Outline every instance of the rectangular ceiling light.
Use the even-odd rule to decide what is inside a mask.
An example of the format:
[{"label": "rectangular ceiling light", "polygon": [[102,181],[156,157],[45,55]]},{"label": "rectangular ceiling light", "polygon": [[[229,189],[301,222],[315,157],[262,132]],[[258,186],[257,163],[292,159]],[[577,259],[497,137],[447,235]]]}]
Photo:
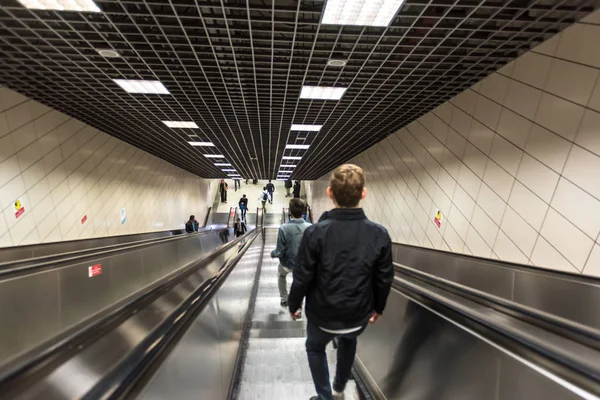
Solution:
[{"label": "rectangular ceiling light", "polygon": [[215,145],[211,142],[205,142],[189,141],[188,143],[193,146],[198,147],[214,147]]},{"label": "rectangular ceiling light", "polygon": [[214,163],[215,166],[233,166],[229,163]]},{"label": "rectangular ceiling light", "polygon": [[128,93],[158,94],[170,94],[166,88],[160,81],[150,80],[134,80],[114,79],[112,80],[116,83]]},{"label": "rectangular ceiling light", "polygon": [[222,169],[223,172],[237,172],[236,169]]},{"label": "rectangular ceiling light", "polygon": [[205,154],[203,155],[207,158],[224,158],[224,156],[223,155],[215,154]]},{"label": "rectangular ceiling light", "polygon": [[293,124],[291,128],[292,131],[319,131],[322,127],[322,125],[309,125],[297,124]]},{"label": "rectangular ceiling light", "polygon": [[309,149],[310,145],[303,145],[291,144],[287,144],[286,147],[286,149],[299,149],[304,150]]},{"label": "rectangular ceiling light", "polygon": [[172,128],[192,128],[196,129],[200,127],[194,122],[190,121],[162,121],[167,127]]},{"label": "rectangular ceiling light", "polygon": [[323,24],[344,25],[373,26],[384,27],[388,26],[404,2],[406,0],[327,0],[327,4],[325,10],[322,21]]},{"label": "rectangular ceiling light", "polygon": [[280,169],[283,168],[294,168],[297,166],[295,165],[282,165],[281,164]]},{"label": "rectangular ceiling light", "polygon": [[335,100],[340,100],[348,88],[340,87],[311,86],[303,86],[301,91],[300,98],[307,99]]},{"label": "rectangular ceiling light", "polygon": [[32,9],[52,10],[63,11],[76,11],[97,12],[101,11],[92,0],[19,0],[20,3],[27,8]]},{"label": "rectangular ceiling light", "polygon": [[300,160],[303,158],[299,156],[284,156],[283,155],[282,160]]}]

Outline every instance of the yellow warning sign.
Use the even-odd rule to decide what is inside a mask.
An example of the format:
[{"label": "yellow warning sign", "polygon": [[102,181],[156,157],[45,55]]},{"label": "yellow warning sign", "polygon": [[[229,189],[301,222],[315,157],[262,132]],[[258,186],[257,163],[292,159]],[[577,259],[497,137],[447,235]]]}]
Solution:
[{"label": "yellow warning sign", "polygon": [[16,211],[20,210],[22,207],[22,203],[20,199],[19,199],[17,200],[16,200],[14,204],[15,210]]}]

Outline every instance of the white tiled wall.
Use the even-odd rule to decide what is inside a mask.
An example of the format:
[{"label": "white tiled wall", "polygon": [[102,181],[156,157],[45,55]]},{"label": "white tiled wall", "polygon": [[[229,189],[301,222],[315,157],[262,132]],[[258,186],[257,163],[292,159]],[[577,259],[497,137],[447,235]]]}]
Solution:
[{"label": "white tiled wall", "polygon": [[[217,189],[214,183],[200,178],[141,150],[6,88],[0,88],[0,247],[18,245],[181,228],[191,213],[203,216]],[[25,208],[25,213],[16,219],[14,202],[20,198]],[[124,207],[126,212],[126,222],[121,224],[120,211]],[[88,221],[80,223],[85,214]]]},{"label": "white tiled wall", "polygon": [[[368,196],[363,205],[369,217],[387,227],[395,241],[581,273],[600,276],[600,53],[600,12],[596,12],[516,60],[350,161],[363,167],[367,173]],[[325,194],[328,176],[311,184],[309,200],[316,216],[332,206]],[[441,229],[433,223],[438,208],[443,214]]]}]

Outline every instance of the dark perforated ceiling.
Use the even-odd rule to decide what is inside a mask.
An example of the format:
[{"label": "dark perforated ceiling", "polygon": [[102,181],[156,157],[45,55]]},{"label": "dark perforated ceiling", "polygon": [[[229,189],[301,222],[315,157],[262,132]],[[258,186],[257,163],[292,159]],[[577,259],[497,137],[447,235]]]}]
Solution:
[{"label": "dark perforated ceiling", "polygon": [[[233,0],[95,1],[101,13],[28,10],[15,0],[3,0],[0,10],[0,82],[200,176],[214,178],[225,174],[202,154],[219,153],[245,177],[275,178],[284,155],[304,157],[299,161],[282,161],[297,164],[293,178],[315,179],[464,89],[536,44],[592,11],[591,1],[462,0],[407,0],[388,27],[345,26],[320,24],[326,0]],[[128,94],[111,79],[159,79],[171,95]],[[341,86],[348,88],[341,101],[306,100],[299,97],[302,85]],[[162,124],[162,120],[195,121],[199,129],[171,129]],[[289,131],[292,124],[323,124],[319,132]],[[108,59],[98,54],[97,49],[112,49],[122,56]],[[188,140],[213,142],[216,147],[191,147]],[[287,144],[311,144],[309,150],[284,150]],[[327,66],[330,58],[349,60],[345,67]]]}]

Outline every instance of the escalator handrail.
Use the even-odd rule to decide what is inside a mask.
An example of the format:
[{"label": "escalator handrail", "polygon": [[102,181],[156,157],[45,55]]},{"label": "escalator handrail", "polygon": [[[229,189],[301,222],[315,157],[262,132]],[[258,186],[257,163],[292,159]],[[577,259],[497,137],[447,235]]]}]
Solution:
[{"label": "escalator handrail", "polygon": [[219,247],[201,259],[177,270],[167,275],[130,296],[73,327],[27,351],[16,359],[10,360],[9,365],[5,364],[0,371],[0,393],[7,393],[10,389],[5,386],[19,385],[18,381],[23,380],[27,381],[27,377],[32,374],[38,374],[40,368],[49,368],[83,350],[80,344],[87,343],[94,343],[101,334],[113,329],[135,313],[144,306],[151,303],[168,290],[202,267],[207,265],[222,253],[227,251],[257,231],[254,229],[245,235],[235,239]]},{"label": "escalator handrail", "polygon": [[567,334],[571,340],[578,341],[582,341],[585,345],[596,347],[600,350],[600,331],[580,323],[531,307],[460,284],[456,282],[403,265],[394,263],[397,272],[402,273],[430,284],[455,293],[473,300],[489,307],[535,324],[540,325],[544,329],[554,330],[559,334]]},{"label": "escalator handrail", "polygon": [[[473,301],[451,294],[441,294],[427,287],[424,282],[412,281],[408,278],[395,276],[393,287],[402,292],[410,298],[414,300],[411,294],[415,293],[460,315],[467,319],[519,344],[526,349],[544,357],[559,368],[566,368],[579,374],[586,379],[591,380],[597,383],[600,376],[600,368],[597,364],[597,360],[588,360],[568,351],[561,346],[554,346],[521,328],[516,324],[507,324],[508,319],[520,321],[517,319],[506,315],[492,309],[489,316],[467,305]],[[574,346],[586,349],[588,353],[594,351],[579,343],[573,342]],[[519,322],[537,330],[542,329],[531,325],[523,321]],[[551,333],[559,341],[564,339]],[[452,296],[459,297],[459,301],[450,297]],[[511,349],[509,353],[519,353]],[[462,324],[453,322],[460,326]],[[535,360],[536,363],[542,360]]]},{"label": "escalator handrail", "polygon": [[96,258],[140,248],[147,247],[155,244],[187,239],[198,236],[221,231],[223,229],[205,230],[194,233],[165,237],[121,244],[63,253],[55,255],[39,257],[0,264],[0,281],[17,275],[24,275],[43,270],[64,267],[63,263],[79,262],[92,258]]},{"label": "escalator handrail", "polygon": [[471,260],[475,260],[496,267],[523,271],[544,276],[558,277],[567,278],[573,281],[596,285],[600,285],[600,278],[566,271],[551,269],[539,266],[535,266],[500,260],[471,255],[432,248],[413,245],[405,243],[393,242],[393,246],[404,247],[418,250],[418,251],[435,253],[454,258],[461,258]]},{"label": "escalator handrail", "polygon": [[81,400],[110,399],[116,399],[123,398],[139,387],[139,383],[148,370],[154,370],[158,367],[152,364],[160,362],[161,354],[169,349],[186,330],[185,325],[191,320],[195,319],[197,315],[211,299],[245,252],[251,245],[258,235],[259,231],[253,230],[254,234],[249,239],[242,250],[232,259],[227,261],[217,274],[203,283],[189,296],[139,344],[91,389],[83,396]]}]

